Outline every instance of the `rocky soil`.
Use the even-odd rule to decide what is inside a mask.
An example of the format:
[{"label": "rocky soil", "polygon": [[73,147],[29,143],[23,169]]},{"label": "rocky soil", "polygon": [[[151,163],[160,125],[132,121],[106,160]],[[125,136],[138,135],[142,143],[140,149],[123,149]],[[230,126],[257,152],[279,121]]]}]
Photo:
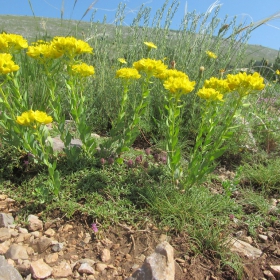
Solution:
[{"label": "rocky soil", "polygon": [[[87,218],[81,215],[72,220],[66,220],[61,217],[55,217],[43,223],[39,213],[28,216],[28,223],[23,223],[17,219],[17,211],[20,211],[15,202],[4,194],[0,194],[0,279],[112,279],[152,279],[148,274],[153,275],[154,279],[199,280],[238,279],[236,274],[232,268],[226,265],[222,266],[219,260],[211,256],[194,255],[190,250],[187,235],[170,235],[160,231],[153,224],[147,224],[143,230],[137,230],[123,224],[116,225],[103,232],[97,223],[98,230],[87,223]],[[242,279],[280,279],[280,227],[276,224],[275,228],[259,229],[259,235],[255,238],[249,237],[245,228],[235,227],[236,235],[229,240],[231,250],[237,252],[243,259],[244,274]],[[164,271],[172,271],[169,275],[161,273]],[[145,278],[138,273],[146,272]]]}]

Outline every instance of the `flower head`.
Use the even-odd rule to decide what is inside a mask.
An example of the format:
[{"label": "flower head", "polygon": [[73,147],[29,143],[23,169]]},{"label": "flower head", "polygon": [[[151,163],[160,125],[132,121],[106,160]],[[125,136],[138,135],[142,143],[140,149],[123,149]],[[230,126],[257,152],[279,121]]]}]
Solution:
[{"label": "flower head", "polygon": [[280,70],[276,70],[275,73],[276,75],[280,75]]},{"label": "flower head", "polygon": [[0,52],[5,53],[14,53],[18,52],[22,49],[24,49],[28,47],[28,44],[26,39],[24,39],[21,35],[15,34],[11,34],[3,33],[1,34],[0,35]]},{"label": "flower head", "polygon": [[198,91],[197,94],[200,98],[205,99],[209,101],[223,101],[223,94],[220,93],[220,92],[213,88],[206,88],[204,87]]},{"label": "flower head", "polygon": [[16,65],[12,59],[12,55],[10,54],[4,53],[0,53],[0,74],[6,74],[19,70],[19,66],[17,64]]},{"label": "flower head", "polygon": [[60,57],[64,54],[58,51],[57,51],[53,44],[51,42],[47,42],[40,40],[36,42],[32,44],[34,45],[28,47],[27,55],[32,58],[36,59],[43,63],[51,59],[55,59]]},{"label": "flower head", "polygon": [[163,85],[166,90],[167,90],[178,99],[179,99],[182,94],[187,94],[191,92],[194,88],[195,84],[195,81],[190,81],[188,77],[168,77],[170,78],[166,79]]},{"label": "flower head", "polygon": [[229,85],[227,80],[220,79],[213,77],[212,76],[209,80],[205,80],[204,83],[204,87],[207,88],[211,88],[216,90],[223,94],[230,91]]},{"label": "flower head", "polygon": [[94,223],[91,225],[91,229],[96,233],[98,232],[98,229],[96,223]]},{"label": "flower head", "polygon": [[265,86],[263,76],[262,78],[258,72],[256,72],[248,75],[245,71],[244,73],[239,73],[234,75],[230,74],[227,75],[227,81],[230,89],[238,92],[241,97],[243,97],[249,94],[263,89]]},{"label": "flower head", "polygon": [[145,58],[133,63],[133,67],[139,71],[139,72],[143,71],[144,72],[149,76],[156,76],[156,77],[164,72],[167,68],[167,66],[160,60],[155,60],[147,58],[145,60]]},{"label": "flower head", "polygon": [[150,42],[144,42],[144,43],[148,48],[149,50],[152,49],[152,48],[157,49],[157,47],[154,43]]},{"label": "flower head", "polygon": [[79,40],[73,37],[61,37],[57,36],[52,40],[52,44],[55,49],[59,52],[71,58],[75,57],[77,55],[84,53],[91,53],[94,51],[93,50],[88,43],[82,40]]},{"label": "flower head", "polygon": [[179,77],[184,78],[188,78],[188,77],[184,72],[176,70],[177,69],[167,69],[167,70],[158,75],[157,77],[163,80],[164,80],[170,77],[179,78]]},{"label": "flower head", "polygon": [[86,77],[94,75],[95,71],[93,66],[89,65],[88,65],[85,63],[80,63],[82,64],[72,65],[71,67],[71,71],[73,75],[76,75],[80,77]]},{"label": "flower head", "polygon": [[139,79],[141,76],[137,70],[133,68],[122,68],[116,71],[116,76],[117,78],[128,79]]},{"label": "flower head", "polygon": [[122,64],[127,64],[127,61],[123,58],[118,58],[118,61]]},{"label": "flower head", "polygon": [[206,51],[207,56],[210,58],[216,59],[217,57],[218,56],[214,53],[210,51]]},{"label": "flower head", "polygon": [[29,111],[23,112],[20,117],[19,115],[16,120],[17,123],[23,126],[31,126],[33,127],[37,125],[35,124],[47,124],[52,122],[53,120],[51,116],[49,116],[44,112],[36,110],[37,111],[30,110]]}]

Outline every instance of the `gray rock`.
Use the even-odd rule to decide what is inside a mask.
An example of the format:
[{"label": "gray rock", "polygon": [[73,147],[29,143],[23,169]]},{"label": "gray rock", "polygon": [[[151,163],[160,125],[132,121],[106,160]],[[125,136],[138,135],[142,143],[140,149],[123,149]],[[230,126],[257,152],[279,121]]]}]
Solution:
[{"label": "gray rock", "polygon": [[0,256],[0,279],[3,280],[23,280],[23,279],[20,274],[13,266],[9,265],[3,256]]},{"label": "gray rock", "polygon": [[154,253],[147,257],[142,267],[134,272],[131,277],[127,278],[127,280],[154,280],[152,279],[159,280],[175,280],[175,267],[174,254],[173,247],[166,241],[157,246]]},{"label": "gray rock", "polygon": [[[63,142],[59,137],[55,137],[51,139],[53,146],[53,150],[57,152],[62,152],[65,147],[64,143]],[[72,139],[70,143],[70,147],[74,147],[81,148],[82,146],[82,141],[79,139]]]},{"label": "gray rock", "polygon": [[235,239],[237,238],[233,238],[229,241],[230,249],[232,252],[236,252],[242,254],[247,257],[253,259],[260,257],[262,255],[262,251],[245,242],[241,240]]},{"label": "gray rock", "polygon": [[28,218],[28,223],[29,223],[28,227],[30,231],[35,231],[44,229],[43,228],[43,223],[37,216],[33,215],[29,215]]},{"label": "gray rock", "polygon": [[16,244],[12,244],[9,249],[6,253],[5,256],[7,259],[18,260],[18,259],[27,260],[29,258],[27,252],[26,247]]},{"label": "gray rock", "polygon": [[52,251],[54,252],[58,252],[62,251],[62,250],[64,246],[64,244],[62,243],[56,243],[58,244],[54,244],[52,247]]},{"label": "gray rock", "polygon": [[38,241],[37,243],[38,253],[40,253],[40,254],[46,251],[51,245],[52,244],[52,240],[49,238],[45,237],[41,237]]},{"label": "gray rock", "polygon": [[95,270],[87,263],[82,263],[78,270],[79,273],[84,274],[82,273],[89,274],[95,274]]},{"label": "gray rock", "polygon": [[12,215],[11,214],[1,213],[0,214],[0,227],[7,227],[12,224],[14,223],[14,219]]}]

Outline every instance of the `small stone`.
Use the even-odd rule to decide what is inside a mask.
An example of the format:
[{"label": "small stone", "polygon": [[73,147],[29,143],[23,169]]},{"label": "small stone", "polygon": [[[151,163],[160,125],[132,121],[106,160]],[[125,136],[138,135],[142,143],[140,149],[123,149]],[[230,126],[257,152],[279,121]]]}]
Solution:
[{"label": "small stone", "polygon": [[34,249],[31,247],[27,247],[26,250],[29,256],[33,255],[34,253]]},{"label": "small stone", "polygon": [[133,266],[131,268],[133,271],[139,268],[141,266],[137,264],[133,264]]},{"label": "small stone", "polygon": [[278,279],[280,278],[280,265],[271,265],[270,268],[271,271],[274,276]]},{"label": "small stone", "polygon": [[46,256],[45,257],[45,262],[48,264],[56,262],[58,259],[58,254],[56,253],[52,253],[54,254],[50,254]]},{"label": "small stone", "polygon": [[3,255],[7,253],[5,252],[7,252],[9,248],[11,243],[10,240],[9,240],[2,242],[0,245],[0,255]]},{"label": "small stone", "polygon": [[39,231],[36,231],[29,233],[36,238],[39,238],[40,236],[40,232]]},{"label": "small stone", "polygon": [[105,248],[105,249],[102,250],[101,255],[101,261],[103,262],[107,262],[111,259],[110,252],[109,250]]},{"label": "small stone", "polygon": [[15,240],[16,243],[20,243],[30,238],[31,234],[29,233],[22,233],[20,234],[19,234],[17,238]]},{"label": "small stone", "polygon": [[94,260],[88,259],[81,259],[78,261],[80,264],[87,263],[91,266],[93,266],[96,262]]},{"label": "small stone", "polygon": [[43,228],[43,223],[37,216],[33,215],[29,215],[28,218],[28,223],[29,223],[28,227],[30,231],[35,231],[44,229]]},{"label": "small stone", "polygon": [[55,234],[56,233],[55,230],[54,230],[51,228],[47,229],[44,233],[45,235],[49,237],[53,237]]},{"label": "small stone", "polygon": [[120,248],[120,244],[118,242],[117,244],[113,244],[111,248],[112,250],[116,250]]},{"label": "small stone", "polygon": [[82,241],[86,244],[87,244],[91,241],[91,237],[84,237],[86,238]]},{"label": "small stone", "polygon": [[144,262],[146,258],[147,257],[143,254],[142,254],[138,257],[136,258],[138,259],[142,262]]},{"label": "small stone", "polygon": [[18,264],[16,267],[18,271],[19,271],[21,275],[26,277],[26,276],[30,274],[30,261],[28,260],[23,261],[19,266]]},{"label": "small stone", "polygon": [[12,215],[11,214],[1,213],[0,214],[0,227],[8,227],[8,226],[13,224],[14,223],[14,219]]},{"label": "small stone", "polygon": [[132,261],[132,256],[130,254],[126,254],[125,257],[127,261]]},{"label": "small stone", "polygon": [[72,275],[72,270],[70,264],[65,261],[63,261],[57,266],[55,266],[53,267],[52,276],[56,278],[63,278],[68,277]]},{"label": "small stone", "polygon": [[22,260],[29,259],[27,252],[26,247],[16,244],[12,244],[6,253],[5,256],[8,260],[8,258],[15,260],[22,259]]},{"label": "small stone", "polygon": [[52,273],[52,268],[46,264],[43,260],[44,259],[39,259],[39,260],[32,262],[31,262],[30,266],[30,270],[33,278],[43,279],[50,276]]},{"label": "small stone", "polygon": [[99,272],[100,272],[104,271],[107,267],[107,264],[99,263],[97,263],[95,267],[95,270]]},{"label": "small stone", "polygon": [[268,270],[264,270],[263,273],[266,277],[266,279],[272,280],[276,280],[276,279],[272,273],[272,272]]},{"label": "small stone", "polygon": [[17,237],[19,234],[17,230],[15,229],[9,228],[9,232],[11,233],[11,237]]},{"label": "small stone", "polygon": [[243,241],[248,243],[251,244],[253,243],[253,241],[252,237],[248,236],[242,236],[242,239]]},{"label": "small stone", "polygon": [[64,246],[64,244],[62,243],[56,243],[58,244],[54,244],[52,247],[52,251],[57,252],[63,251],[62,250]]},{"label": "small stone", "polygon": [[95,274],[95,270],[87,263],[82,263],[78,270],[79,273],[91,274]]},{"label": "small stone", "polygon": [[268,240],[268,236],[261,234],[258,235],[258,236],[261,241],[266,242]]},{"label": "small stone", "polygon": [[67,232],[71,230],[72,228],[73,230],[73,226],[69,224],[67,224],[63,227],[62,231],[65,232]]},{"label": "small stone", "polygon": [[18,230],[19,233],[28,233],[28,230],[25,228],[19,227]]},{"label": "small stone", "polygon": [[3,242],[11,238],[11,234],[8,228],[0,228],[0,242]]},{"label": "small stone", "polygon": [[50,238],[44,237],[42,237],[38,240],[37,245],[39,255],[40,254],[46,251],[50,246],[52,244],[52,240]]}]

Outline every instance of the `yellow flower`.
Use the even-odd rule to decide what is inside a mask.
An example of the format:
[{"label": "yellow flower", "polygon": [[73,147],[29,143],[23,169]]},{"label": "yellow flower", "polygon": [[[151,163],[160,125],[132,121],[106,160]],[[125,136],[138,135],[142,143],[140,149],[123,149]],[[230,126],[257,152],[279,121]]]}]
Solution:
[{"label": "yellow flower", "polygon": [[62,53],[57,51],[54,47],[53,44],[40,40],[36,42],[32,44],[34,45],[28,47],[27,55],[35,59],[37,59],[41,61],[41,62],[45,62],[46,60],[59,58],[60,57],[63,55]]},{"label": "yellow flower", "polygon": [[195,81],[190,81],[188,77],[169,77],[169,78],[165,80],[163,85],[166,90],[167,90],[176,96],[176,98],[178,98],[183,94],[187,94],[193,90],[195,85]]},{"label": "yellow flower", "polygon": [[116,76],[117,78],[130,79],[139,79],[141,76],[137,70],[133,68],[122,68],[116,71]]},{"label": "yellow flower", "polygon": [[211,88],[216,90],[223,94],[229,92],[230,90],[227,80],[220,79],[213,77],[212,76],[209,80],[205,80],[204,83],[204,87],[207,88]]},{"label": "yellow flower", "polygon": [[19,70],[19,66],[15,64],[13,60],[12,59],[12,55],[10,54],[4,53],[0,53],[0,74],[6,74]]},{"label": "yellow flower", "polygon": [[57,36],[52,40],[52,44],[55,49],[59,52],[71,58],[72,58],[77,55],[84,53],[93,53],[93,50],[87,42],[80,40],[77,39],[73,37],[61,37]]},{"label": "yellow flower", "polygon": [[118,58],[118,61],[122,64],[127,64],[127,61],[123,58]]},{"label": "yellow flower", "polygon": [[280,75],[280,70],[276,70],[275,73],[276,75]]},{"label": "yellow flower", "polygon": [[34,113],[34,119],[35,121],[40,123],[41,124],[48,124],[52,122],[53,120],[51,116],[49,116],[44,112],[36,110]]},{"label": "yellow flower", "polygon": [[3,33],[1,34],[0,35],[0,52],[5,53],[14,53],[18,52],[22,49],[24,49],[28,47],[28,44],[26,39],[24,39],[21,35],[13,34],[9,34]]},{"label": "yellow flower", "polygon": [[145,72],[148,76],[152,76],[152,75],[157,77],[159,75],[167,69],[167,66],[160,60],[155,60],[147,58],[145,60],[145,58],[133,63],[133,67],[139,71],[139,72],[141,71]]},{"label": "yellow flower", "polygon": [[26,126],[31,126],[31,125],[34,121],[34,111],[32,110],[30,110],[26,112],[23,112],[21,116],[18,116],[16,122],[21,125]]},{"label": "yellow flower", "polygon": [[223,101],[223,94],[220,93],[220,92],[213,88],[206,88],[204,87],[198,91],[197,94],[200,98],[205,99],[210,101],[214,101],[218,100],[219,101]]},{"label": "yellow flower", "polygon": [[148,48],[149,50],[153,48],[157,49],[157,47],[154,43],[150,42],[144,42],[145,45],[149,47]]},{"label": "yellow flower", "polygon": [[188,78],[188,77],[184,72],[176,70],[177,69],[167,69],[167,70],[158,75],[157,74],[157,78],[159,78],[163,80],[164,80],[170,77],[179,77],[184,78],[184,77]]},{"label": "yellow flower", "polygon": [[206,53],[208,56],[209,57],[215,59],[217,58],[217,55],[214,53],[210,51],[206,51]]},{"label": "yellow flower", "polygon": [[241,97],[245,96],[258,90],[262,90],[265,86],[263,76],[262,78],[258,72],[256,72],[253,74],[249,74],[249,76],[246,72],[240,73],[234,75],[230,74],[227,75],[227,79],[228,83],[230,89],[238,92]]},{"label": "yellow flower", "polygon": [[17,117],[16,122],[21,125],[26,126],[30,126],[35,127],[37,126],[33,123],[46,124],[51,123],[53,120],[51,116],[49,116],[44,112],[36,110],[35,113],[33,110],[29,110],[29,111],[24,112],[19,116]]},{"label": "yellow flower", "polygon": [[95,71],[93,66],[87,65],[86,63],[82,63],[80,64],[71,66],[72,73],[75,75],[77,75],[83,77],[87,77],[93,75],[94,75]]}]

